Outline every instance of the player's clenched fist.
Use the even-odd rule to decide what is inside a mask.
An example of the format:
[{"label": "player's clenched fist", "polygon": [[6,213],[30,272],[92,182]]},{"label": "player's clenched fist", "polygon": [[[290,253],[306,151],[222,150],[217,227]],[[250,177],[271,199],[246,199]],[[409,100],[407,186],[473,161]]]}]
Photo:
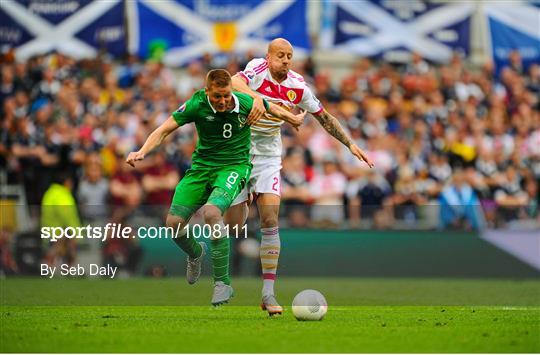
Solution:
[{"label": "player's clenched fist", "polygon": [[145,154],[141,152],[137,151],[138,152],[130,152],[125,162],[133,167],[135,167],[135,162],[138,161],[143,160],[145,156]]}]

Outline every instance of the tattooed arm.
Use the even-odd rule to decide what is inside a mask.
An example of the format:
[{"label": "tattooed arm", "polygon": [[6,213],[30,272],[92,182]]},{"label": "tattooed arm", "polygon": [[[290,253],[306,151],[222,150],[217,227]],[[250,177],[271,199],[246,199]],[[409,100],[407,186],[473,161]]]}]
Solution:
[{"label": "tattooed arm", "polygon": [[349,148],[352,154],[356,156],[360,160],[366,162],[370,168],[374,166],[373,162],[369,158],[365,152],[357,146],[347,134],[341,126],[338,120],[324,109],[318,114],[313,115],[321,125],[327,132],[338,140],[348,148]]},{"label": "tattooed arm", "polygon": [[347,134],[341,126],[338,120],[324,109],[323,111],[318,114],[313,115],[321,125],[327,132],[338,140],[348,148],[354,143],[352,141]]}]

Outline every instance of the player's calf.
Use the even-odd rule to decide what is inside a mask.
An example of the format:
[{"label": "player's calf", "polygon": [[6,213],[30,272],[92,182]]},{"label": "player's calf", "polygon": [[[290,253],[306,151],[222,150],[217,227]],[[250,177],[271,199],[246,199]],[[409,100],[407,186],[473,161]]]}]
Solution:
[{"label": "player's calf", "polygon": [[198,258],[201,255],[202,251],[200,244],[196,242],[195,238],[189,238],[185,227],[187,223],[186,219],[180,216],[169,214],[167,217],[166,224],[169,230],[173,230],[173,234],[169,236],[188,256],[194,259]]},{"label": "player's calf", "polygon": [[186,278],[189,284],[193,284],[197,282],[201,274],[202,266],[204,260],[206,245],[203,241],[198,243],[201,247],[201,252],[200,256],[196,258],[188,257],[187,259]]},{"label": "player's calf", "polygon": [[205,252],[205,243],[201,242],[197,243],[195,239],[188,236],[187,231],[184,227],[187,225],[187,219],[181,216],[177,216],[170,213],[167,218],[166,225],[177,233],[170,236],[173,240],[187,255],[187,259],[186,278],[189,284],[194,284],[199,278],[201,273]]},{"label": "player's calf", "polygon": [[230,285],[229,265],[230,243],[227,230],[222,222],[221,209],[214,204],[210,203],[203,207],[203,216],[205,223],[211,225],[212,234],[210,239],[211,249],[211,254],[213,265],[213,278],[216,285],[221,282],[225,285]]}]

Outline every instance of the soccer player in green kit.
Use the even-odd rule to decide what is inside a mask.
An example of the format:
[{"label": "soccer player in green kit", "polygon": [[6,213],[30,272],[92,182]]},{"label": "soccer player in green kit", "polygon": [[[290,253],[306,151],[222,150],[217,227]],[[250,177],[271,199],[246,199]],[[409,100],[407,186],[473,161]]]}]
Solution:
[{"label": "soccer player in green kit", "polygon": [[[143,159],[148,153],[161,144],[166,137],[180,126],[191,122],[195,123],[199,138],[196,149],[192,157],[192,165],[176,188],[167,218],[166,225],[179,231],[179,235],[172,240],[187,254],[187,280],[191,285],[199,279],[205,251],[205,243],[196,241],[192,236],[187,235],[188,228],[184,228],[194,213],[202,206],[204,222],[211,227],[212,235],[210,241],[212,252],[214,287],[212,305],[219,305],[228,301],[233,294],[229,274],[229,254],[230,244],[223,221],[223,214],[237,196],[249,178],[252,166],[250,162],[250,128],[246,121],[253,104],[253,99],[248,95],[232,91],[232,81],[229,73],[222,69],[214,69],[207,74],[205,89],[198,91],[149,136],[140,150],[129,154],[125,162],[133,166],[135,162]],[[295,115],[276,105],[264,101],[267,112],[298,127],[302,122],[305,112]]]}]

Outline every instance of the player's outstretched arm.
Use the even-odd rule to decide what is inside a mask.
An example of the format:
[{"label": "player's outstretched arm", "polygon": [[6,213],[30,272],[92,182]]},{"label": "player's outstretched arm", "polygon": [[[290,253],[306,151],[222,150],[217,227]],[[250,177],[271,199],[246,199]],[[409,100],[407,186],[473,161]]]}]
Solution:
[{"label": "player's outstretched arm", "polygon": [[247,124],[251,125],[259,120],[263,115],[266,111],[263,101],[262,97],[248,86],[244,79],[239,75],[237,74],[232,77],[232,82],[233,90],[244,93],[248,95],[254,99],[254,103],[247,120]]},{"label": "player's outstretched arm", "polygon": [[370,168],[374,166],[373,162],[369,158],[366,153],[355,144],[347,134],[341,126],[338,120],[324,109],[320,114],[314,114],[314,116],[325,130],[331,135],[337,139],[343,144],[348,147],[352,154],[356,156],[360,160],[366,162]]},{"label": "player's outstretched arm", "polygon": [[289,123],[296,129],[303,123],[306,114],[306,110],[297,115],[292,114],[292,113],[276,104],[269,102],[268,103],[269,106],[267,112],[277,118]]},{"label": "player's outstretched arm", "polygon": [[169,116],[169,118],[150,134],[142,147],[136,152],[130,152],[125,162],[133,167],[134,167],[136,161],[143,160],[147,154],[160,145],[167,136],[179,127],[179,126],[172,116]]}]

